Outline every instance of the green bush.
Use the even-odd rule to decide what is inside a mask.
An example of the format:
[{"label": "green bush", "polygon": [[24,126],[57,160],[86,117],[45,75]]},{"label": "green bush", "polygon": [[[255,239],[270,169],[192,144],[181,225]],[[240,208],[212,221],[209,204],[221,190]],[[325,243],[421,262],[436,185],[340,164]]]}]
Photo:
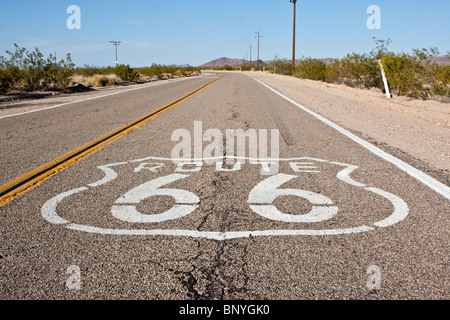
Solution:
[{"label": "green bush", "polygon": [[6,92],[13,87],[22,88],[26,91],[33,91],[43,89],[64,89],[69,85],[70,78],[73,74],[74,65],[68,53],[66,60],[62,60],[58,63],[51,54],[46,60],[37,47],[33,52],[26,51],[26,48],[21,48],[15,43],[15,52],[5,51],[10,57],[8,61],[3,57],[1,63],[2,83],[1,87],[2,92]]},{"label": "green bush", "polygon": [[137,71],[141,74],[148,77],[156,77],[160,79],[167,77],[181,76],[186,77],[190,76],[194,74],[201,74],[201,70],[198,68],[188,67],[184,67],[168,66],[162,65],[152,64],[152,67],[138,68]]},{"label": "green bush", "polygon": [[158,77],[156,78],[161,79],[164,77],[163,72],[163,66],[155,64],[151,64],[153,65],[151,67],[143,68],[139,69],[138,71],[145,76],[150,77]]},{"label": "green bush", "polygon": [[48,89],[61,90],[65,89],[69,86],[71,76],[73,76],[75,64],[72,62],[71,55],[68,53],[65,60],[60,60],[57,64],[56,62],[52,62],[54,59],[51,54],[47,60],[46,64],[44,68],[44,76],[43,87]]},{"label": "green bush", "polygon": [[0,94],[3,94],[8,92],[12,86],[12,80],[10,76],[8,74],[7,70],[3,69],[0,69]]},{"label": "green bush", "polygon": [[431,90],[424,87],[421,77],[424,73],[425,68],[423,64],[412,56],[405,53],[398,54],[390,53],[382,59],[383,66],[385,70],[386,76],[392,88],[397,95],[406,95],[417,98],[426,98]]},{"label": "green bush", "polygon": [[75,74],[81,75],[82,76],[91,77],[95,75],[107,75],[113,73],[111,67],[105,68],[101,68],[97,66],[93,66],[87,65],[85,64],[84,66],[79,68],[75,69]]},{"label": "green bush", "polygon": [[7,63],[4,59],[4,57],[0,57],[0,94],[2,94],[6,93],[11,89],[13,88],[16,83],[20,78],[20,71],[18,67],[9,65]]},{"label": "green bush", "polygon": [[[327,64],[318,59],[304,58],[297,62],[295,76],[305,79],[324,81],[331,83],[345,84],[352,87],[363,88],[378,88],[385,91],[380,68],[380,60],[384,68],[390,89],[394,94],[426,99],[432,96],[450,96],[450,66],[440,66],[431,59],[439,54],[437,48],[423,49],[412,49],[412,53],[394,53],[387,50],[391,40],[379,40],[375,38],[376,47],[369,53],[357,53],[347,54],[343,59],[335,59]],[[272,66],[275,73],[287,75],[291,73],[291,61],[275,57]]]},{"label": "green bush", "polygon": [[292,75],[292,61],[290,61],[287,59],[280,59],[277,55],[274,59],[273,63],[272,61],[272,65],[274,72],[274,73],[284,75]]},{"label": "green bush", "polygon": [[113,67],[102,68],[94,66],[85,65],[81,68],[75,69],[75,73],[82,76],[89,77],[87,78],[97,75],[108,76],[106,75],[114,74],[119,77],[122,81],[135,82],[139,80],[139,73],[132,68],[128,65],[121,64],[113,68]]},{"label": "green bush", "polygon": [[432,48],[429,50],[424,49],[420,50],[414,50],[416,58],[420,59],[424,67],[423,71],[422,80],[426,87],[430,89],[432,95],[441,96],[450,96],[450,90],[449,86],[450,82],[450,65],[445,65],[441,66],[434,62],[432,62],[430,58],[439,54],[436,48]]},{"label": "green bush", "polygon": [[343,79],[341,69],[341,61],[337,59],[334,59],[330,64],[326,66],[325,75],[325,81],[329,83],[339,83],[337,84],[343,83]]},{"label": "green bush", "polygon": [[120,64],[113,69],[113,73],[117,75],[121,80],[129,82],[135,82],[139,80],[139,76],[138,72],[134,71],[129,65],[126,65]]},{"label": "green bush", "polygon": [[102,75],[96,74],[88,77],[85,82],[88,87],[98,87],[113,86],[121,83],[122,80],[116,75],[114,74]]},{"label": "green bush", "polygon": [[323,81],[327,80],[326,79],[326,73],[327,67],[325,63],[319,60],[310,58],[305,58],[307,59],[303,59],[296,65],[295,76],[300,78],[307,79]]},{"label": "green bush", "polygon": [[241,67],[240,66],[240,70],[245,71],[252,71],[250,70],[255,69],[255,66],[251,64],[249,65],[245,65]]},{"label": "green bush", "polygon": [[365,54],[351,53],[353,54],[348,54],[345,58],[340,61],[340,71],[341,83],[344,83],[349,86],[361,88],[369,88],[376,87],[380,88],[382,83],[382,79],[381,74],[378,63],[372,56]]},{"label": "green bush", "polygon": [[431,79],[433,93],[436,95],[443,96],[450,96],[450,87],[449,89],[450,81],[450,65],[442,66],[438,66],[437,64],[433,64],[431,72],[432,75],[435,75]]}]

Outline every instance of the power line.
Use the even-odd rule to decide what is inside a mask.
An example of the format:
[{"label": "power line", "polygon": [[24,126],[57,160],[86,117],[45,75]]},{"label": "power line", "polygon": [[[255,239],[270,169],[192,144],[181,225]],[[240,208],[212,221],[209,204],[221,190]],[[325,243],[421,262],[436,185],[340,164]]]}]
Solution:
[{"label": "power line", "polygon": [[117,49],[118,47],[121,43],[121,41],[108,41],[111,43],[115,46],[116,63],[116,68],[118,65],[118,58]]},{"label": "power line", "polygon": [[292,59],[292,75],[295,75],[295,41],[296,35],[295,37],[296,25],[296,6],[297,0],[290,0],[291,3],[293,3],[293,40]]},{"label": "power line", "polygon": [[260,35],[260,31],[258,30],[259,31],[255,33],[255,39],[257,36],[258,40],[257,57],[257,66],[259,70],[259,66],[260,56],[259,57],[260,50],[260,38],[262,38],[264,37]]}]

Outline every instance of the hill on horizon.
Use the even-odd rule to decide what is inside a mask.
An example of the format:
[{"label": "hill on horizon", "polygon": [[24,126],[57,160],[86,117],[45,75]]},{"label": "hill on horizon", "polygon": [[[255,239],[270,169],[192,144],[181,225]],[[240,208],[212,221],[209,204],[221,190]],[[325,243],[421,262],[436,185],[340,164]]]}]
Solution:
[{"label": "hill on horizon", "polygon": [[[200,66],[201,67],[223,67],[227,66],[234,67],[239,67],[251,64],[250,62],[249,60],[241,59],[233,59],[225,57],[221,57],[221,58],[216,59],[206,63]],[[260,62],[261,65],[265,65],[265,64],[261,59]],[[252,64],[256,64],[258,62],[255,60],[251,62],[253,63]]]}]

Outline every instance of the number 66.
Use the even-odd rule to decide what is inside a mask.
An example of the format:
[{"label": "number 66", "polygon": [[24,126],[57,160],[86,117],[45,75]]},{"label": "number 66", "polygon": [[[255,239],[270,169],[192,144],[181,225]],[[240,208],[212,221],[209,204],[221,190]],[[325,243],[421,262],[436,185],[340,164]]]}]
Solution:
[{"label": "number 66", "polygon": [[[304,223],[320,222],[330,219],[337,214],[338,210],[337,206],[330,206],[334,202],[325,196],[308,191],[297,189],[278,189],[284,184],[298,177],[294,175],[279,174],[261,181],[250,193],[248,201],[252,210],[259,215],[268,219],[285,222]],[[166,185],[185,178],[190,177],[188,175],[176,174],[166,176],[155,179],[141,185],[133,189],[117,200],[111,210],[114,217],[127,222],[136,223],[158,223],[166,221],[179,219],[191,213],[197,209],[200,200],[194,193],[184,190],[176,189],[160,188]],[[304,198],[313,204],[313,208],[309,213],[302,215],[295,215],[283,213],[276,208],[272,203],[280,196],[295,196]],[[170,196],[174,198],[177,203],[172,208],[160,214],[150,215],[143,214],[137,211],[135,206],[151,196]]]}]

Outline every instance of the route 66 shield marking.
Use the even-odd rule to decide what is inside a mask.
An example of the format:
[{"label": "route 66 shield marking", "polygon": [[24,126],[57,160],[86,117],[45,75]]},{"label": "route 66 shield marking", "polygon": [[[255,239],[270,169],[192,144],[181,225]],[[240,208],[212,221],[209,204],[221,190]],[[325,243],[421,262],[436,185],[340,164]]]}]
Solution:
[{"label": "route 66 shield marking", "polygon": [[[400,222],[408,216],[409,209],[406,203],[396,195],[374,187],[370,187],[351,178],[350,175],[360,167],[348,164],[306,157],[276,160],[289,172],[265,176],[259,175],[261,181],[253,186],[246,197],[249,215],[258,221],[278,223],[282,226],[290,225],[290,228],[264,228],[253,230],[200,231],[195,229],[171,228],[158,227],[167,222],[177,222],[194,215],[198,210],[203,198],[194,192],[174,186],[196,178],[204,170],[214,170],[218,172],[225,172],[231,176],[240,172],[247,166],[259,166],[266,169],[274,159],[267,160],[231,157],[236,163],[231,167],[226,169],[223,164],[229,157],[175,161],[167,158],[150,157],[101,166],[97,167],[104,172],[104,177],[100,180],[85,186],[64,192],[48,200],[41,209],[42,216],[50,223],[63,226],[69,229],[83,232],[112,235],[157,236],[181,236],[223,240],[255,236],[326,236],[352,234],[372,231],[378,228],[387,228]],[[302,175],[324,175],[322,166],[332,166],[335,183],[344,184],[346,190],[368,193],[372,198],[389,203],[392,211],[382,219],[367,225],[333,228],[310,228],[322,223],[338,219],[342,213],[336,199],[319,190],[313,191],[305,190],[300,186]],[[88,192],[104,189],[114,183],[121,183],[119,171],[124,175],[148,174],[150,179],[133,187],[121,195],[111,204],[108,214],[122,224],[127,224],[131,228],[119,228],[104,227],[72,222],[63,217],[57,210],[60,205],[75,196],[81,197]],[[141,212],[139,208],[142,203],[163,196],[168,197],[174,200],[172,207],[160,213],[152,214]],[[277,199],[290,196],[308,203],[310,210],[295,214],[284,212],[277,207]],[[206,161],[216,160],[216,166],[204,168],[202,164]],[[296,186],[288,189],[288,184]]]}]

